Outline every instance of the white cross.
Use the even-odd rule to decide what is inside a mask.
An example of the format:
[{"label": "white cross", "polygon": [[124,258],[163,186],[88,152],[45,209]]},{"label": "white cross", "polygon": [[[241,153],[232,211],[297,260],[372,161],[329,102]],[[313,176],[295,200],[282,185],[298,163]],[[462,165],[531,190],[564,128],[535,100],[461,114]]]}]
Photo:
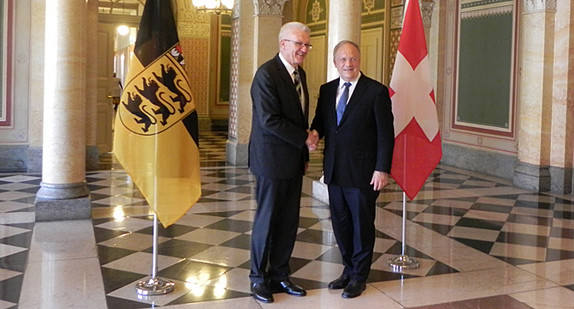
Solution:
[{"label": "white cross", "polygon": [[429,140],[432,141],[438,133],[439,129],[435,102],[431,96],[433,89],[432,83],[430,77],[430,67],[428,61],[428,55],[422,59],[414,70],[402,54],[398,51],[390,85],[394,92],[392,99],[392,107],[394,118],[395,137],[415,118]]}]

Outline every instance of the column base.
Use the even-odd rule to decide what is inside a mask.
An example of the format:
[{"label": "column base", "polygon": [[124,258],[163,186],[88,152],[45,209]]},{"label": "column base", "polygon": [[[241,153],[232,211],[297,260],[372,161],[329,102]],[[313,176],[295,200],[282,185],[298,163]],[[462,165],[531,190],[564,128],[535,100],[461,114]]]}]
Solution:
[{"label": "column base", "polygon": [[329,204],[328,186],[323,182],[323,177],[320,177],[322,178],[318,180],[314,180],[312,184],[312,194],[313,198],[318,200],[326,204]]},{"label": "column base", "polygon": [[86,182],[67,184],[50,184],[42,182],[41,187],[36,195],[35,208],[35,214],[36,222],[72,220],[91,219],[91,201]]},{"label": "column base", "polygon": [[227,162],[236,166],[248,166],[248,144],[240,144],[235,140],[228,139],[226,143],[226,160]]},{"label": "column base", "polygon": [[551,176],[551,191],[555,193],[565,194],[569,194],[573,192],[573,169],[571,168],[549,167],[549,172]]},{"label": "column base", "polygon": [[77,220],[91,219],[91,200],[89,196],[88,197],[60,200],[49,200],[37,198],[35,202],[35,221],[38,222],[54,221]]},{"label": "column base", "polygon": [[545,167],[519,162],[515,169],[513,179],[513,184],[521,188],[534,191],[539,192],[549,191],[551,187],[551,179],[550,174],[549,167]]}]

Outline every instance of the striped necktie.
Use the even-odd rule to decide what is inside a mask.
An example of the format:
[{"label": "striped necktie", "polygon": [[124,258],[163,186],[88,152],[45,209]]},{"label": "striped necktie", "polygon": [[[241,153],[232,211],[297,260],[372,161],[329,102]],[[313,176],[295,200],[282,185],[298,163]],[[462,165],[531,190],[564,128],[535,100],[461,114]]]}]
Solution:
[{"label": "striped necktie", "polygon": [[293,72],[295,88],[299,96],[302,108],[303,108],[303,112],[305,110],[304,106],[305,106],[304,98],[303,94],[301,81],[300,76],[297,69]]},{"label": "striped necktie", "polygon": [[349,86],[352,84],[349,82],[345,82],[344,84],[344,88],[336,108],[337,112],[337,124],[338,126],[345,110],[348,98],[349,92]]}]

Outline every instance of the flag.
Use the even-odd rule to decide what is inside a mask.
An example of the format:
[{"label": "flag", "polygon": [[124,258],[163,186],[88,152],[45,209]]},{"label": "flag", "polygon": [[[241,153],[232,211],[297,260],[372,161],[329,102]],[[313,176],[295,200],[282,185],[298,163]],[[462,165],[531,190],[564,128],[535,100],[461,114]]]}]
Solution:
[{"label": "flag", "polygon": [[439,162],[442,156],[441,138],[439,130],[438,120],[432,83],[424,30],[418,0],[407,1],[402,30],[394,68],[390,84],[390,92],[394,117],[395,143],[391,172],[393,178],[409,198],[413,200],[421,189],[429,175]]},{"label": "flag", "polygon": [[118,160],[140,190],[163,226],[167,227],[182,217],[199,198],[201,193],[198,140],[198,124],[196,108],[192,98],[190,84],[184,68],[184,61],[173,15],[171,1],[161,0],[148,0],[145,5],[133,52],[123,93],[117,110],[113,151]]}]

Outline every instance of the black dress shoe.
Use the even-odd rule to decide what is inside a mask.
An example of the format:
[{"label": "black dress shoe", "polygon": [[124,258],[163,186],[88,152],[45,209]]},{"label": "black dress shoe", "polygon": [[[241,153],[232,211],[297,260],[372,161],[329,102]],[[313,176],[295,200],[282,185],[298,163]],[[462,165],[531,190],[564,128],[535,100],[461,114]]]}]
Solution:
[{"label": "black dress shoe", "polygon": [[365,282],[353,281],[350,281],[344,289],[342,296],[344,298],[354,298],[360,296],[362,292],[366,289],[366,284]]},{"label": "black dress shoe", "polygon": [[338,278],[330,282],[328,286],[329,289],[342,289],[346,287],[350,280],[350,276],[343,274]]},{"label": "black dress shoe", "polygon": [[271,281],[271,282],[270,286],[273,291],[277,291],[284,292],[291,295],[298,296],[305,296],[306,292],[303,288],[287,279],[286,280],[278,282]]},{"label": "black dress shoe", "polygon": [[271,303],[274,301],[273,296],[271,292],[265,283],[252,283],[251,287],[251,291],[254,298],[259,301],[267,303]]}]

